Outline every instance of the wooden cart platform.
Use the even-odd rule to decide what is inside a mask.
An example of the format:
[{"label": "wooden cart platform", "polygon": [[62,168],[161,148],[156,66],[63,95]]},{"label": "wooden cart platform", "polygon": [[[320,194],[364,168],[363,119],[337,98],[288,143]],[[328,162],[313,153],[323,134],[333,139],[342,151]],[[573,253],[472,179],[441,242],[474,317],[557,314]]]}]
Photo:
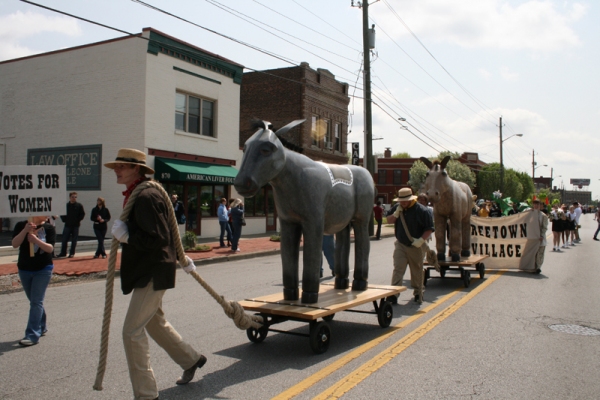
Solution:
[{"label": "wooden cart platform", "polygon": [[[284,300],[281,293],[240,301],[239,303],[245,310],[256,312],[262,316],[265,323],[260,329],[250,328],[246,330],[249,340],[255,343],[260,343],[265,339],[269,331],[309,337],[312,350],[316,353],[323,353],[327,350],[331,341],[331,333],[328,322],[332,320],[335,313],[343,311],[373,314],[377,315],[380,326],[384,328],[389,326],[393,317],[393,305],[385,299],[390,296],[398,295],[407,289],[403,286],[375,285],[369,284],[367,289],[363,291],[354,291],[350,289],[335,289],[333,283],[321,283],[319,293],[319,302],[311,304],[304,304],[299,300],[294,301]],[[309,323],[309,335],[273,329],[272,325],[290,320]],[[375,311],[352,310],[350,309],[369,302],[373,303]]]},{"label": "wooden cart platform", "polygon": [[[453,261],[448,257],[443,261],[438,261],[440,267],[439,278],[445,278],[447,270],[456,270],[460,272],[460,277],[456,277],[464,281],[463,282],[465,287],[469,287],[471,278],[470,271],[464,268],[472,268],[479,273],[480,278],[483,279],[485,274],[485,266],[483,260],[489,257],[489,255],[472,255],[468,257],[461,257],[460,261]],[[431,270],[435,270],[435,268],[429,265],[426,260],[424,263],[425,268],[424,275],[424,285],[427,286],[427,280],[431,278],[430,273]]]}]

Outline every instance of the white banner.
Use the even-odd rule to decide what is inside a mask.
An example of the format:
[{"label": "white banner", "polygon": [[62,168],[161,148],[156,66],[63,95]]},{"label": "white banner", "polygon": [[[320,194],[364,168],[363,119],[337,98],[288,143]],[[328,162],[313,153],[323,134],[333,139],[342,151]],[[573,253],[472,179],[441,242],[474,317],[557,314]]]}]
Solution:
[{"label": "white banner", "polygon": [[0,218],[40,216],[62,215],[66,213],[67,192],[66,187],[66,165],[59,166],[40,165],[36,166],[0,166]]},{"label": "white banner", "polygon": [[535,257],[540,245],[540,228],[536,210],[527,210],[523,212],[508,216],[491,218],[471,217],[471,251],[473,255],[487,254],[491,257],[484,260],[486,269],[514,269],[531,270],[535,269]]}]

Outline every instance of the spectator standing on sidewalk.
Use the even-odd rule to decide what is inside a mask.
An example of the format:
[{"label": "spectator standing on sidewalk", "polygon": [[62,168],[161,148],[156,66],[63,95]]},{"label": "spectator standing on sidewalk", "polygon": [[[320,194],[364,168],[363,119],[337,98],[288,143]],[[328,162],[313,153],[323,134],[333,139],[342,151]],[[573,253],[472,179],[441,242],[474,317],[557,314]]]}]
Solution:
[{"label": "spectator standing on sidewalk", "polygon": [[67,257],[67,243],[71,237],[71,246],[68,257],[70,258],[74,257],[78,238],[80,224],[85,216],[85,212],[82,204],[76,201],[78,196],[77,192],[71,192],[69,195],[69,201],[67,204],[67,214],[60,216],[61,219],[64,224],[62,235],[62,244],[60,253],[56,258]]},{"label": "spectator standing on sidewalk", "polygon": [[185,228],[186,220],[183,203],[178,199],[178,195],[174,192],[171,196],[171,200],[175,214],[178,226],[180,237],[182,237],[185,233]]},{"label": "spectator standing on sidewalk", "polygon": [[97,205],[92,210],[90,219],[93,221],[93,227],[95,235],[98,241],[98,245],[94,257],[95,259],[99,257],[106,258],[106,253],[104,245],[107,229],[107,223],[111,218],[110,212],[106,207],[104,198],[99,197],[97,200]]},{"label": "spectator standing on sidewalk", "polygon": [[380,240],[381,236],[382,220],[383,215],[383,211],[384,211],[381,205],[382,204],[380,200],[379,199],[373,209],[375,219],[377,223],[376,240]]},{"label": "spectator standing on sidewalk", "polygon": [[226,248],[225,241],[224,243],[225,231],[227,234],[227,240],[228,244],[231,241],[232,233],[228,223],[229,219],[229,212],[227,208],[227,199],[222,198],[220,202],[220,206],[218,208],[217,213],[218,219],[220,226],[220,248]]},{"label": "spectator standing on sidewalk", "polygon": [[[18,222],[14,227],[12,243],[13,248],[19,248],[19,254],[17,263],[19,276],[26,295],[30,303],[29,316],[24,338],[18,343],[22,346],[30,346],[38,344],[40,337],[45,335],[47,331],[46,314],[44,307],[44,301],[46,290],[52,277],[53,265],[52,257],[56,236],[55,228],[50,224],[46,222],[47,216],[36,216],[31,218],[31,222],[25,221]],[[33,244],[34,256],[30,252],[30,244]]]},{"label": "spectator standing on sidewalk", "polygon": [[600,207],[597,207],[596,210],[595,217],[594,215],[594,220],[596,220],[598,225],[597,229],[593,237],[593,240],[598,241],[600,240],[600,239],[597,238],[597,236],[600,231]]},{"label": "spectator standing on sidewalk", "polygon": [[[132,293],[131,299],[123,327],[123,342],[135,399],[158,399],[158,390],[153,371],[150,365],[149,348],[146,332],[153,338],[184,371],[177,384],[187,384],[192,380],[197,369],[205,365],[206,357],[197,352],[192,346],[183,340],[179,334],[165,318],[162,308],[162,299],[167,289],[174,289],[177,260],[176,251],[168,220],[172,207],[157,188],[150,187],[141,191],[129,213],[127,222],[116,220],[111,231],[114,238],[122,243],[121,266],[121,287],[125,295]],[[126,186],[124,207],[138,185],[147,180],[145,174],[153,174],[154,170],[146,165],[146,153],[132,149],[120,149],[115,161],[104,165],[114,170],[118,183]],[[185,272],[190,272],[195,269],[193,261],[186,256]]]},{"label": "spectator standing on sidewalk", "polygon": [[241,238],[242,228],[245,223],[244,216],[244,205],[240,198],[234,200],[231,204],[230,212],[230,216],[232,221],[232,231],[231,250],[235,252],[240,252],[239,244],[240,236]]},{"label": "spectator standing on sidewalk", "polygon": [[580,223],[580,219],[582,212],[582,210],[580,204],[576,201],[572,203],[575,208],[574,210],[575,218],[575,235],[576,241],[575,239],[576,244],[581,242],[579,234],[579,228],[581,227]]}]

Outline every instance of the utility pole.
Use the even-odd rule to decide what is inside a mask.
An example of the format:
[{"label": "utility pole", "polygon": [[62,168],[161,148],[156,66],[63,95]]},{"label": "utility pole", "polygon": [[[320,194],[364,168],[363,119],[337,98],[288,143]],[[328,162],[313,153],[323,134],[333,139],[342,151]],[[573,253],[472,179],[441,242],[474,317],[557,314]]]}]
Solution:
[{"label": "utility pole", "polygon": [[503,155],[503,148],[502,127],[502,117],[499,117],[499,137],[500,159],[500,193],[504,193],[504,174]]},{"label": "utility pole", "polygon": [[372,110],[371,87],[370,54],[369,25],[368,27],[368,0],[363,0],[362,5],[363,27],[363,41],[364,75],[364,80],[363,84],[364,90],[364,125],[365,147],[365,167],[374,177],[375,169],[373,156],[372,139]]},{"label": "utility pole", "polygon": [[536,178],[535,177],[535,164],[536,166],[535,159],[535,152],[533,149],[532,154],[532,179]]}]

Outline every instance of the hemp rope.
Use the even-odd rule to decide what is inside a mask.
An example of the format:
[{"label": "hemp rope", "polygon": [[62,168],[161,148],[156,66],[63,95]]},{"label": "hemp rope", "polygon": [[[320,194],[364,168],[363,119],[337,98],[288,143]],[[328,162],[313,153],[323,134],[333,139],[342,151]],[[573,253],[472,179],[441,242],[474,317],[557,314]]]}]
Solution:
[{"label": "hemp rope", "polygon": [[[109,255],[105,294],[105,304],[101,335],[100,357],[97,371],[96,380],[93,387],[94,390],[103,390],[102,384],[107,362],[109,332],[112,309],[114,282],[117,255],[120,243],[117,239],[113,238]],[[215,292],[201,276],[195,271],[190,271],[191,276],[220,304],[227,316],[233,320],[237,328],[244,330],[250,328],[260,329],[264,320],[261,316],[246,314],[243,308],[236,301],[228,301],[222,296]],[[141,190],[152,187],[160,191],[166,202],[171,206],[168,215],[169,227],[176,246],[177,256],[180,265],[187,265],[176,219],[169,195],[159,183],[154,181],[144,181],[137,186],[131,195],[119,219],[125,222]]]}]

